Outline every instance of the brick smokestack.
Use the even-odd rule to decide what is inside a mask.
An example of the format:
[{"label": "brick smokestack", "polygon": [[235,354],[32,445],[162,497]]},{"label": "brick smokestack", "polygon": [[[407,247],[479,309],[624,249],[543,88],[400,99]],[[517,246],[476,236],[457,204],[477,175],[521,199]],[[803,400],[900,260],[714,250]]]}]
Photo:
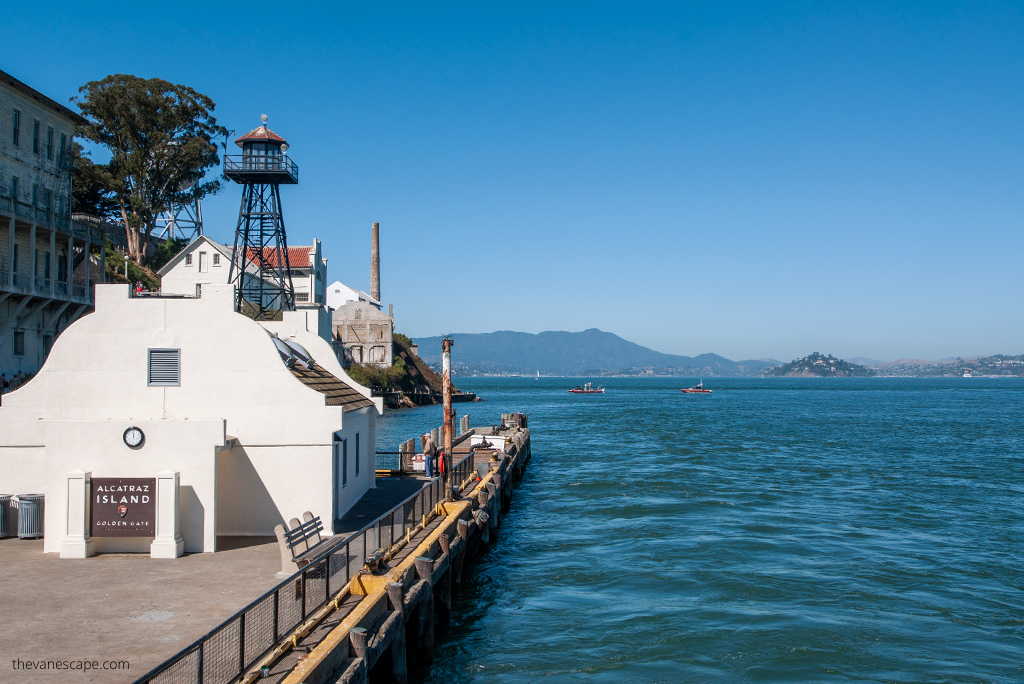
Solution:
[{"label": "brick smokestack", "polygon": [[370,285],[371,293],[371,297],[379,302],[381,301],[380,284],[380,267],[379,244],[379,222],[373,222],[372,227],[371,268],[371,280]]}]

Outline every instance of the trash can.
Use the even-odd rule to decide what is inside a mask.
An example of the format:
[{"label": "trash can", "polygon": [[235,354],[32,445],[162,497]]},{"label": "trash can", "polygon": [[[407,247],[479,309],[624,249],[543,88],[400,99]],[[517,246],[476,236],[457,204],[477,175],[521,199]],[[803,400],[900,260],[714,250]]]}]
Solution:
[{"label": "trash can", "polygon": [[29,538],[38,538],[43,536],[43,517],[44,495],[40,494],[23,494],[16,496],[18,515],[18,527],[17,536],[22,539]]},{"label": "trash can", "polygon": [[8,494],[0,494],[0,538],[5,538],[13,536],[12,511],[11,501],[12,495]]}]

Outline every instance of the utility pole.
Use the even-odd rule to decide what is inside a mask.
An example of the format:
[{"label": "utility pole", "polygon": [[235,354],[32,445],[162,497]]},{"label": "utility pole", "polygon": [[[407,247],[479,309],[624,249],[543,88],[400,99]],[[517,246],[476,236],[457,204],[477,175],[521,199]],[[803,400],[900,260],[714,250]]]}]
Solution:
[{"label": "utility pole", "polygon": [[452,393],[451,370],[451,348],[454,340],[445,337],[442,342],[443,360],[442,370],[443,390],[443,404],[444,420],[443,424],[444,436],[444,448],[443,461],[445,480],[445,501],[453,501],[452,466]]}]

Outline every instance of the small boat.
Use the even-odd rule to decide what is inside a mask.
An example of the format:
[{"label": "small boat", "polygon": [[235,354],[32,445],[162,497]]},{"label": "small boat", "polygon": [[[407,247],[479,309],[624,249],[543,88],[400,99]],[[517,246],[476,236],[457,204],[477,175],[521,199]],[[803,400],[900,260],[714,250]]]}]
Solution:
[{"label": "small boat", "polygon": [[689,388],[685,388],[681,389],[681,392],[686,393],[710,393],[713,391],[709,389],[704,389],[702,379],[698,384]]},{"label": "small boat", "polygon": [[605,389],[601,386],[593,387],[593,383],[589,382],[581,386],[577,386],[571,389],[567,390],[570,393],[586,394],[593,393],[604,393]]}]

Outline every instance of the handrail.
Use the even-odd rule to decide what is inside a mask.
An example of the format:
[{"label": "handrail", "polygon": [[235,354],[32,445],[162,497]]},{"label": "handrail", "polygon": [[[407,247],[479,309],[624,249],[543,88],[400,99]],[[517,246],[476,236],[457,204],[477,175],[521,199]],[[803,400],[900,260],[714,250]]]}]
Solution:
[{"label": "handrail", "polygon": [[[350,566],[350,547],[353,541],[379,527],[385,519],[390,518],[411,503],[415,511],[416,500],[427,493],[433,494],[436,488],[437,500],[434,505],[444,500],[444,485],[442,475],[430,480],[418,491],[376,519],[320,555],[315,557],[304,567],[235,613],[219,625],[137,680],[136,684],[151,682],[193,654],[197,654],[200,659],[195,680],[201,684],[204,680],[203,659],[204,645],[232,626],[237,619],[240,625],[239,633],[244,636],[244,619],[251,609],[272,597],[274,601],[273,622],[274,638],[268,647],[257,655],[245,658],[245,638],[241,636],[238,645],[238,673],[225,681],[235,681],[241,678],[247,669],[256,663],[280,643],[282,631],[279,627],[278,612],[281,591],[293,582],[301,582],[302,617],[297,623],[283,630],[285,634],[297,628],[312,614],[328,603],[336,592],[330,592],[330,558],[343,550],[346,556],[346,584],[351,581]],[[306,606],[307,589],[310,574],[323,574],[323,561],[327,561],[326,583],[323,600],[313,606]],[[452,468],[456,474],[467,470],[465,463],[473,461],[470,453]],[[395,543],[393,523],[390,548]],[[465,480],[469,473],[465,472],[459,481]],[[378,530],[378,543],[384,542]],[[363,549],[365,555],[366,543],[364,538]],[[421,510],[428,510],[424,505]]]}]

